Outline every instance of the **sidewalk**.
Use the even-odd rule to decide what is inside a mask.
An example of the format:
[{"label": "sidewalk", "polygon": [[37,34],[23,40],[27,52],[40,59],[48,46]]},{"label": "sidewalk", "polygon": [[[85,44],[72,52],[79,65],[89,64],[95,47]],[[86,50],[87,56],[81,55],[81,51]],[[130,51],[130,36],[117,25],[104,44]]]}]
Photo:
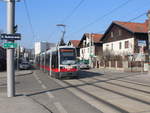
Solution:
[{"label": "sidewalk", "polygon": [[[15,75],[18,76],[29,74],[32,74],[32,71],[30,70],[23,70],[19,71],[15,71]],[[5,72],[0,72],[0,78],[3,77],[7,77],[7,73]]]},{"label": "sidewalk", "polygon": [[[7,85],[6,81],[7,76],[6,72],[0,72],[0,113],[51,113],[41,105],[35,101],[28,97],[24,96],[19,96],[8,98],[7,96],[7,92],[6,92],[7,90],[6,85]],[[28,70],[29,71],[18,71],[14,72],[17,73],[14,75],[18,76],[21,76],[29,74],[32,74],[32,71]]]},{"label": "sidewalk", "polygon": [[0,112],[3,113],[49,113],[46,109],[39,104],[35,102],[29,98],[24,96],[20,97],[11,97],[13,98],[2,97],[4,98],[0,97]]},{"label": "sidewalk", "polygon": [[86,71],[88,71],[100,73],[124,73],[135,74],[139,75],[148,76],[149,75],[148,72],[125,72],[122,70],[106,69],[108,68],[104,69],[106,68],[93,68],[89,70]]}]

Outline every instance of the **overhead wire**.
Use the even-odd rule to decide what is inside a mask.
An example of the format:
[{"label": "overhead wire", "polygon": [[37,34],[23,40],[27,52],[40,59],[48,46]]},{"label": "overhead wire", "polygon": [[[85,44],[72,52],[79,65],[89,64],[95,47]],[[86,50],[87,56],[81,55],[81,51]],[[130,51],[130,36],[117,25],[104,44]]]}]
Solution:
[{"label": "overhead wire", "polygon": [[115,8],[111,10],[105,14],[99,17],[93,21],[87,24],[76,31],[72,33],[75,33],[80,31],[86,29],[92,25],[93,25],[98,22],[105,17],[113,13],[119,9],[126,5],[130,2],[134,0],[128,0],[124,2]]},{"label": "overhead wire", "polygon": [[[146,15],[146,12],[145,12],[143,13],[142,13],[139,15],[128,20],[127,22],[131,22],[140,18],[141,18],[141,17]],[[103,32],[104,34],[106,30],[102,30],[95,33],[102,33]],[[127,24],[128,23],[124,23],[123,25]]]},{"label": "overhead wire", "polygon": [[27,17],[28,21],[31,31],[32,35],[33,35],[34,41],[36,41],[35,38],[35,33],[33,27],[32,20],[31,22],[31,17],[29,12],[28,7],[26,0],[23,0],[24,4]]},{"label": "overhead wire", "polygon": [[147,12],[145,12],[141,14],[127,21],[130,22],[140,18],[141,17],[147,14],[145,13]]},{"label": "overhead wire", "polygon": [[[146,12],[145,12],[141,14],[128,20],[127,22],[131,22],[140,18],[145,15],[146,15]],[[96,33],[101,33],[106,31],[107,30],[102,30]],[[127,24],[128,23],[124,23],[123,25]]]},{"label": "overhead wire", "polygon": [[64,24],[65,22],[71,18],[76,11],[82,4],[85,0],[80,0],[80,1],[72,10],[72,11],[60,22]]},{"label": "overhead wire", "polygon": [[66,22],[70,17],[71,19],[71,15],[72,17],[73,15],[76,11],[82,4],[85,0],[81,0],[73,9],[63,20],[62,23]]}]

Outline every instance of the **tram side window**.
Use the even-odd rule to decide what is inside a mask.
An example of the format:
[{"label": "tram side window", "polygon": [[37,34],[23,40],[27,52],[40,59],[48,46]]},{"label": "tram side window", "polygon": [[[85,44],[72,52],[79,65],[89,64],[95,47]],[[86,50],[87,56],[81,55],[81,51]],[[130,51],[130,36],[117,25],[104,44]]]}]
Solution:
[{"label": "tram side window", "polygon": [[46,54],[46,66],[50,65],[49,64],[49,56],[50,55]]},{"label": "tram side window", "polygon": [[55,54],[52,54],[52,68],[58,68],[58,56],[55,52]]},{"label": "tram side window", "polygon": [[47,57],[47,62],[46,60],[48,66],[50,62],[50,54],[48,54]]},{"label": "tram side window", "polygon": [[42,65],[44,65],[44,56],[42,56]]}]

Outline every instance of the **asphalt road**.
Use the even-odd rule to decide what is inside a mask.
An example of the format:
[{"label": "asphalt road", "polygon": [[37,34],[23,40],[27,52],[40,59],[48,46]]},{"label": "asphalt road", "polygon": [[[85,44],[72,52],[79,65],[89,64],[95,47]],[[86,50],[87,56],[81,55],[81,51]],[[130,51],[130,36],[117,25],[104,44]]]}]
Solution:
[{"label": "asphalt road", "polygon": [[[99,69],[94,69],[92,70],[84,70],[79,73],[79,78],[67,79],[60,80],[52,78],[46,73],[39,70],[33,70],[33,73],[18,75],[20,76],[16,76],[16,93],[18,97],[23,95],[28,97],[45,108],[45,109],[51,113],[150,113],[150,77],[148,74],[142,73],[116,72],[106,71]],[[4,86],[6,85],[3,80],[4,84],[1,82],[1,89],[7,89]]]},{"label": "asphalt road", "polygon": [[27,75],[19,76],[16,77],[16,82],[18,82],[18,84],[16,84],[16,87],[17,95],[24,95],[29,97],[35,101],[45,107],[45,109],[49,110],[50,112],[57,113],[103,113],[85,101],[78,97],[68,90],[66,89],[69,87],[64,87],[60,85],[53,79],[48,76],[47,73],[44,73],[38,70],[36,70],[31,74]]}]

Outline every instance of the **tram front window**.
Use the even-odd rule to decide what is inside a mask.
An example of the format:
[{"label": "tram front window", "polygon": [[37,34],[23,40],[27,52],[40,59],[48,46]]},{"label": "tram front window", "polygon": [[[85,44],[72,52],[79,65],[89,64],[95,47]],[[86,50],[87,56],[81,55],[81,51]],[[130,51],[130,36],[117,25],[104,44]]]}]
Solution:
[{"label": "tram front window", "polygon": [[76,60],[75,49],[60,49],[60,64],[66,65],[71,64],[69,65],[74,64],[76,63]]}]

